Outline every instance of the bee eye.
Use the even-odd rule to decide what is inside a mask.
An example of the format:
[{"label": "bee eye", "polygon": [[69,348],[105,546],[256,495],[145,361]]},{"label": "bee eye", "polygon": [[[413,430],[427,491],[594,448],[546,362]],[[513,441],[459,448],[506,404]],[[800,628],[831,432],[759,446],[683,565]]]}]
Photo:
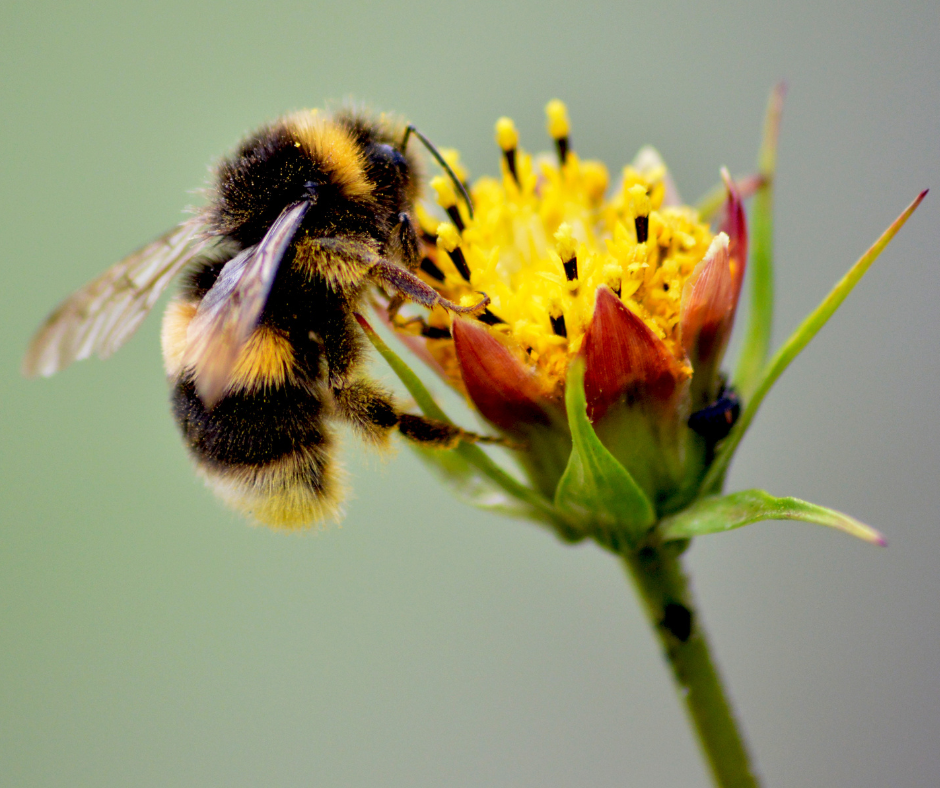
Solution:
[{"label": "bee eye", "polygon": [[377,144],[372,147],[369,157],[373,165],[377,165],[386,171],[395,172],[402,177],[408,168],[407,162],[401,151],[387,144]]}]

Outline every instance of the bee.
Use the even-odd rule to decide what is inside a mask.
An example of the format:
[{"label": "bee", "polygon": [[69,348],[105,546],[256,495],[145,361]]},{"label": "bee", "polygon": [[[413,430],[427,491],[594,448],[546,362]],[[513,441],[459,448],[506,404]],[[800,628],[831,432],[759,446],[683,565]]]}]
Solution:
[{"label": "bee", "polygon": [[333,113],[312,110],[288,115],[250,135],[216,167],[207,206],[163,236],[123,260],[65,300],[46,320],[31,342],[23,364],[26,376],[48,376],[93,353],[106,359],[131,336],[170,282],[183,271],[181,291],[168,304],[162,324],[163,359],[171,390],[171,410],[199,474],[227,505],[274,528],[297,528],[339,513],[344,494],[342,473],[334,459],[334,422],[345,422],[370,444],[385,445],[392,431],[426,446],[448,448],[479,437],[453,426],[401,411],[390,392],[365,375],[366,339],[355,317],[374,286],[380,288],[397,308],[406,299],[427,307],[441,306],[454,314],[478,314],[490,299],[466,307],[447,301],[415,274],[420,261],[413,207],[421,186],[419,161],[406,145],[411,135],[423,142],[450,175],[472,211],[467,192],[433,146],[415,128],[387,116],[347,108]]}]

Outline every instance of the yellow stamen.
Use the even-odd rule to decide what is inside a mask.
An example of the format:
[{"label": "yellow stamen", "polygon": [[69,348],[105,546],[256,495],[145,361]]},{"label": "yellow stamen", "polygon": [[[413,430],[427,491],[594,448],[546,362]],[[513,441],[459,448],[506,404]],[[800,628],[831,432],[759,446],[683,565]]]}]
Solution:
[{"label": "yellow stamen", "polygon": [[438,204],[446,210],[457,205],[457,196],[452,182],[448,177],[442,176],[437,176],[431,179],[430,184],[431,188],[435,191]]},{"label": "yellow stamen", "polygon": [[548,120],[547,129],[550,136],[556,140],[569,136],[570,132],[570,122],[568,116],[566,105],[561,101],[557,99],[553,99],[546,106],[546,113]]},{"label": "yellow stamen", "polygon": [[455,226],[449,223],[440,223],[437,229],[438,242],[441,247],[449,253],[455,250],[460,240],[460,237]]},{"label": "yellow stamen", "polygon": [[512,120],[507,117],[501,117],[497,122],[495,127],[497,143],[504,152],[515,149],[518,145],[519,137],[518,132]]}]

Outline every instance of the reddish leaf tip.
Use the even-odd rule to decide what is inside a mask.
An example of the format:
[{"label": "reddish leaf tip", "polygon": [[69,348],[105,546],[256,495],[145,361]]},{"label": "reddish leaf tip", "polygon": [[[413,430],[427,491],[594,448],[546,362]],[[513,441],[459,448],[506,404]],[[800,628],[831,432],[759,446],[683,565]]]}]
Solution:
[{"label": "reddish leaf tip", "polygon": [[357,321],[364,331],[370,334],[374,334],[376,333],[369,322],[358,312],[354,312],[354,316]]}]

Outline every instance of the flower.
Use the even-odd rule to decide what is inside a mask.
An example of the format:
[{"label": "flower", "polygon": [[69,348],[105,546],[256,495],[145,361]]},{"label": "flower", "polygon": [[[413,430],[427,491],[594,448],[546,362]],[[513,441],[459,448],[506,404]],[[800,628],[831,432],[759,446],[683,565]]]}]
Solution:
[{"label": "flower", "polygon": [[[582,160],[570,145],[570,124],[564,103],[554,100],[545,108],[555,153],[533,156],[519,146],[519,133],[507,117],[496,122],[496,140],[501,150],[501,177],[483,177],[468,188],[473,201],[459,199],[455,185],[467,177],[455,151],[444,152],[451,171],[430,181],[442,216],[422,205],[418,211],[424,247],[421,274],[445,299],[472,306],[486,293],[489,306],[475,318],[455,317],[441,308],[420,315],[393,315],[392,323],[407,344],[453,387],[464,394],[493,431],[503,436],[526,481],[506,473],[476,446],[464,445],[454,458],[424,451],[422,455],[478,505],[497,506],[549,524],[565,539],[591,538],[620,554],[653,540],[683,539],[764,519],[802,519],[836,526],[880,544],[880,534],[849,517],[791,499],[776,499],[758,490],[718,497],[732,454],[770,385],[828,318],[924,195],[894,224],[772,360],[768,361],[771,204],[776,138],[783,93],[779,88],[772,96],[758,176],[735,181],[724,169],[719,211],[713,198],[697,208],[684,205],[658,152],[644,146],[610,189],[608,170],[600,161]],[[743,199],[753,193],[759,233],[753,240],[751,322],[734,377],[720,371],[748,265],[749,243]],[[404,380],[421,405],[431,397],[416,394],[417,380]],[[368,332],[389,360],[395,355]],[[430,404],[425,415],[447,418]],[[707,221],[715,212],[722,216],[714,228]]]},{"label": "flower", "polygon": [[[451,181],[439,176],[432,184],[451,221],[437,224],[423,216],[427,236],[436,238],[428,280],[450,300],[471,304],[484,291],[492,303],[477,320],[455,320],[448,337],[448,315],[441,309],[430,315],[426,349],[450,382],[465,392],[482,415],[502,431],[524,439],[545,428],[567,433],[563,412],[565,382],[572,359],[583,358],[588,417],[614,453],[665,512],[681,504],[703,466],[713,437],[694,434],[687,425],[691,413],[713,404],[723,389],[717,371],[731,329],[744,272],[747,242],[741,199],[729,178],[726,219],[716,236],[693,208],[680,205],[664,164],[653,148],[643,148],[608,197],[608,172],[601,162],[581,159],[570,147],[567,111],[559,100],[546,107],[557,155],[534,158],[518,146],[518,135],[510,119],[499,119],[496,131],[502,154],[502,178],[482,178],[472,187],[473,217],[465,205],[461,214]],[[540,488],[556,489],[558,463],[542,464],[536,456],[529,465]],[[644,433],[643,451],[637,452],[636,429]],[[626,429],[635,435],[629,443],[616,439]]]},{"label": "flower", "polygon": [[[453,451],[415,450],[463,497],[478,506],[528,518],[548,526],[565,540],[591,539],[621,557],[661,645],[717,785],[757,786],[744,742],[721,684],[680,558],[689,539],[769,519],[801,520],[837,528],[875,544],[885,544],[881,534],[847,515],[793,498],[777,498],[759,489],[720,494],[731,458],[771,386],[827,321],[926,195],[922,192],[772,356],[768,353],[772,312],[772,198],[776,145],[783,94],[782,85],[771,94],[757,176],[736,181],[722,170],[723,192],[693,208],[681,204],[662,160],[652,148],[643,148],[609,192],[607,168],[595,161],[582,161],[570,147],[568,112],[559,100],[547,105],[548,131],[555,143],[555,155],[533,157],[519,147],[519,134],[508,118],[496,122],[496,140],[502,151],[501,179],[481,178],[470,189],[473,201],[457,199],[467,177],[454,151],[444,154],[449,176],[432,180],[444,222],[425,209],[418,210],[426,254],[420,267],[427,282],[450,301],[478,305],[481,291],[489,297],[487,308],[472,319],[453,317],[442,309],[409,317],[397,313],[398,298],[379,311],[419,357],[466,397],[492,430],[500,434],[519,473],[510,472],[474,442],[482,437],[468,432]],[[359,315],[365,333],[398,375],[428,418],[449,421],[418,378]],[[749,323],[733,373],[720,371],[748,266],[750,283]],[[742,196],[754,195],[750,244]],[[713,231],[707,221],[721,203],[725,211]]]}]

